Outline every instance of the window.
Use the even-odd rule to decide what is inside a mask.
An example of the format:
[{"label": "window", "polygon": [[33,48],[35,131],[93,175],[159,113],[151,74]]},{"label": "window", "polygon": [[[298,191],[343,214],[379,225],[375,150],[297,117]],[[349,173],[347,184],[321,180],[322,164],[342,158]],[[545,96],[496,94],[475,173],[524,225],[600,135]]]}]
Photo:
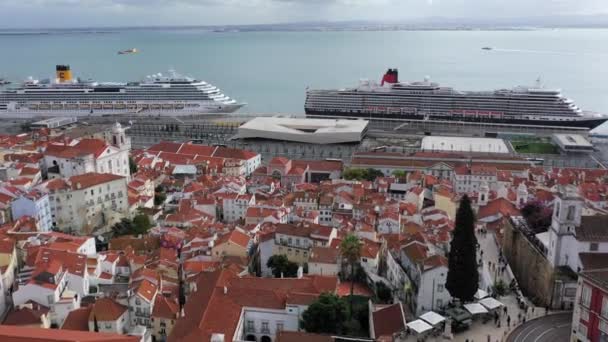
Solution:
[{"label": "window", "polygon": [[271,332],[269,330],[269,322],[265,321],[267,322],[262,322],[262,326],[261,331],[263,333],[267,333]]},{"label": "window", "polygon": [[581,298],[581,302],[584,306],[589,307],[590,303],[591,295],[591,288],[587,285],[583,285],[582,289]]},{"label": "window", "polygon": [[608,323],[605,322],[607,321],[601,320],[600,321],[599,326],[599,330],[603,332],[604,333],[608,334]]},{"label": "window", "polygon": [[284,322],[282,321],[277,321],[276,326],[276,330],[278,331],[282,331],[284,328]]},{"label": "window", "polygon": [[568,207],[567,220],[574,220],[575,208],[575,206],[570,206]]},{"label": "window", "polygon": [[105,323],[105,328],[107,329],[111,329],[112,328],[112,324],[110,323]]},{"label": "window", "polygon": [[608,297],[606,297],[604,296],[602,300],[601,316],[608,319]]},{"label": "window", "polygon": [[583,336],[587,336],[587,328],[583,323],[579,323],[578,330],[579,334]]},{"label": "window", "polygon": [[254,332],[255,331],[254,322],[253,320],[248,320],[247,323],[247,331],[252,332]]},{"label": "window", "polygon": [[585,309],[581,309],[580,319],[583,321],[588,322],[589,320],[589,311]]},{"label": "window", "polygon": [[441,292],[440,293],[444,291],[444,285],[442,284],[438,284],[437,287],[437,292]]},{"label": "window", "polygon": [[443,303],[442,299],[437,299],[436,302],[436,308],[441,308],[443,307]]},{"label": "window", "polygon": [[598,251],[599,246],[598,243],[590,243],[590,251]]},{"label": "window", "polygon": [[141,305],[141,300],[138,298],[136,298],[135,303],[137,305]]}]

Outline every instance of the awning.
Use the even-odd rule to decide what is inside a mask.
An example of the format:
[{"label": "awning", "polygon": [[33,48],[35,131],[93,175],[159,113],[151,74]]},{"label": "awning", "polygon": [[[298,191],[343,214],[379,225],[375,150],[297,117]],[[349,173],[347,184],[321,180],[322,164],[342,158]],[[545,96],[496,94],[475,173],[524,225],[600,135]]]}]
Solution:
[{"label": "awning", "polygon": [[445,321],[445,317],[433,311],[430,311],[420,316],[419,318],[427,322],[433,326],[435,326],[440,323]]},{"label": "awning", "polygon": [[488,293],[485,291],[481,289],[478,289],[474,296],[474,298],[478,300],[481,299],[488,297]]},{"label": "awning", "polygon": [[407,326],[417,334],[421,334],[430,330],[433,328],[432,326],[422,320],[419,319],[406,324],[408,325]]},{"label": "awning", "polygon": [[503,303],[491,297],[486,297],[488,298],[481,299],[479,302],[479,303],[489,310],[493,310],[503,306]]},{"label": "awning", "polygon": [[488,311],[485,307],[478,303],[472,303],[468,304],[466,304],[465,303],[464,308],[468,311],[473,315],[476,315],[481,314],[488,313]]}]

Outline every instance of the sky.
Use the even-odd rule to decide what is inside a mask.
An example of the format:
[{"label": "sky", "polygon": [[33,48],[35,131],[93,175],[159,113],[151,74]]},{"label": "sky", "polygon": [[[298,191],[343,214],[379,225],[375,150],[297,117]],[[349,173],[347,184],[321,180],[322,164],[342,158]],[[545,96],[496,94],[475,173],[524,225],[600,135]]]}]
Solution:
[{"label": "sky", "polygon": [[589,15],[608,14],[608,0],[0,0],[0,28],[83,27],[195,25],[233,25],[282,23],[312,21],[336,21],[359,20],[386,21],[405,21],[433,17],[458,18],[468,18],[486,20],[493,18],[515,18],[541,16],[574,15]]}]

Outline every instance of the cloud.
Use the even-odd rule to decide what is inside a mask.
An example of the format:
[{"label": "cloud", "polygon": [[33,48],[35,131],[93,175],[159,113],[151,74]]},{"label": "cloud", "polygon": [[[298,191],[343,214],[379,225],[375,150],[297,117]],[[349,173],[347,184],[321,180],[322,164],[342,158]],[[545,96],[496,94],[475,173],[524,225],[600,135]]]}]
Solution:
[{"label": "cloud", "polygon": [[141,25],[193,25],[252,24],[301,21],[368,20],[406,20],[414,18],[439,17],[479,18],[483,19],[545,15],[572,14],[589,14],[608,13],[608,0],[0,0],[0,25],[6,27],[18,26],[23,27],[62,26],[71,25],[86,26]]}]

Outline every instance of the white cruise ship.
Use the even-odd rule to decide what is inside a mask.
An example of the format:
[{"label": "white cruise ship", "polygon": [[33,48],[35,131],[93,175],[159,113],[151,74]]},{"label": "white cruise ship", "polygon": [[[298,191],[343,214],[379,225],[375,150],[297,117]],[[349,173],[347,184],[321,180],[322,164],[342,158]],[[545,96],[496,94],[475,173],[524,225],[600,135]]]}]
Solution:
[{"label": "white cruise ship", "polygon": [[66,65],[56,65],[56,81],[41,81],[29,78],[21,86],[0,91],[0,117],[29,117],[62,115],[71,116],[91,116],[127,114],[142,115],[181,116],[215,113],[233,113],[245,105],[225,95],[216,87],[206,82],[180,75],[171,70],[168,75],[157,74],[148,76],[142,82],[116,83],[104,83],[87,80],[73,80],[70,68]]},{"label": "white cruise ship", "polygon": [[529,87],[523,86],[492,91],[460,91],[450,87],[445,87],[426,79],[420,82],[399,82],[397,69],[389,69],[383,77],[381,85],[365,80],[356,88],[336,89],[308,89],[306,93],[305,110],[308,117],[361,117],[369,119],[432,120],[541,126],[577,127],[591,129],[595,128],[608,120],[608,116],[597,113],[583,111],[570,99],[563,96],[559,89],[545,89],[538,79],[536,85]]}]

